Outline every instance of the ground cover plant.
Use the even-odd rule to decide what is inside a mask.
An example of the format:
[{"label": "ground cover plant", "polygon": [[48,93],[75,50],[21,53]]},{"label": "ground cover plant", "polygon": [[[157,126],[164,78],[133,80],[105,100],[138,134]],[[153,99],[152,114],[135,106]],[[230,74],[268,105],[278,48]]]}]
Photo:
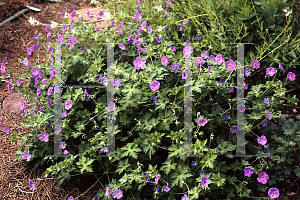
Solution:
[{"label": "ground cover plant", "polygon": [[[280,80],[274,81],[276,75],[288,70],[286,81],[294,82],[297,77],[292,70],[284,69],[282,65],[266,67],[264,75],[266,81],[258,84],[254,81],[243,87],[250,90],[245,96],[245,104],[236,106],[235,89],[193,88],[193,99],[197,100],[193,105],[193,153],[200,156],[199,158],[175,157],[183,154],[184,123],[183,112],[185,95],[184,90],[185,80],[191,78],[192,85],[220,85],[225,86],[236,85],[237,69],[243,66],[222,51],[216,52],[206,46],[202,39],[205,35],[191,35],[187,38],[178,36],[180,44],[175,44],[169,36],[168,20],[165,26],[158,26],[150,20],[157,18],[153,13],[143,14],[147,11],[146,3],[139,1],[133,13],[120,12],[111,23],[118,28],[113,31],[99,31],[85,26],[91,23],[84,20],[62,25],[61,30],[51,32],[49,23],[45,30],[53,41],[49,41],[48,52],[51,61],[44,65],[34,65],[29,59],[40,46],[37,44],[27,50],[29,57],[21,58],[20,63],[29,67],[15,83],[14,90],[19,90],[28,95],[28,102],[35,101],[37,108],[30,111],[25,110],[25,102],[19,102],[24,110],[24,127],[32,127],[36,129],[21,139],[22,145],[27,140],[31,141],[27,148],[22,146],[16,154],[16,159],[23,159],[29,161],[38,167],[45,167],[47,176],[58,174],[60,184],[66,181],[76,181],[80,183],[81,174],[102,174],[98,180],[104,185],[96,195],[104,199],[110,198],[139,199],[151,198],[160,199],[223,199],[265,197],[276,198],[280,195],[285,196],[288,189],[285,184],[299,179],[299,165],[297,148],[299,144],[299,122],[286,119],[279,110],[280,104],[286,100],[290,104],[296,105],[298,98],[284,97],[285,91]],[[113,51],[120,58],[114,62],[115,74],[114,81],[110,83],[114,88],[116,100],[107,104],[107,91],[99,89],[88,90],[67,88],[60,91],[54,84],[55,72],[55,47],[56,37],[62,45],[62,80],[67,85],[94,85],[98,83],[110,88],[107,73],[107,49],[100,43],[119,42]],[[255,155],[255,158],[232,158],[237,144],[235,133],[240,127],[236,127],[236,112],[245,112],[246,154]],[[106,118],[112,116],[110,112],[114,112],[115,122],[116,155],[121,157],[98,158],[99,153],[108,151],[106,144],[107,137]],[[53,127],[53,93],[62,92],[64,107],[62,114],[62,127]],[[60,145],[65,154],[71,154],[71,158],[44,157],[53,153],[53,136],[62,133],[63,141]],[[262,58],[253,58],[246,57],[245,78],[265,65]],[[171,11],[171,1],[164,2],[166,19],[176,23]],[[30,88],[37,96],[30,96],[28,91],[22,90],[22,79],[31,78]],[[273,119],[279,120],[283,135],[279,131],[274,133],[279,127],[267,124]],[[190,20],[185,18],[177,30],[182,31],[189,26]],[[186,62],[191,62],[192,75],[187,73],[184,68]],[[4,132],[10,135],[8,127],[3,127]],[[30,187],[34,190],[35,184],[30,179]],[[71,8],[70,15],[75,16],[76,11]],[[197,45],[190,44],[192,40],[201,44]],[[11,133],[12,139],[17,138],[17,134]],[[126,17],[131,15],[132,19],[128,21]],[[43,40],[34,36],[34,40]],[[3,61],[2,70],[6,70]],[[8,83],[9,90],[13,83]],[[275,88],[275,93],[268,89]],[[91,17],[96,16],[88,12]],[[101,18],[101,11],[97,17]]]}]

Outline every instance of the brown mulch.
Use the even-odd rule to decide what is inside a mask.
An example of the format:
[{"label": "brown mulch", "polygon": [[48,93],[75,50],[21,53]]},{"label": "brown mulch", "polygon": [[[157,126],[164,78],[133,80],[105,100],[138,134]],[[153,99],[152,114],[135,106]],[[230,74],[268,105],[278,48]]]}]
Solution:
[{"label": "brown mulch", "polygon": [[[26,47],[31,47],[38,42],[33,42],[33,36],[38,32],[38,37],[48,38],[43,24],[50,24],[49,20],[62,24],[63,18],[59,16],[64,8],[66,13],[70,13],[71,4],[76,11],[86,8],[97,8],[90,4],[90,0],[64,0],[61,2],[54,2],[38,3],[28,0],[0,0],[0,2],[5,2],[4,6],[0,6],[0,23],[25,8],[26,5],[41,9],[41,12],[30,11],[24,14],[29,17],[21,16],[13,21],[0,26],[0,64],[7,56],[6,67],[6,73],[0,73],[0,76],[8,76],[9,71],[13,72],[12,79],[15,84],[18,77],[28,67],[18,64],[18,60],[22,57],[28,57]],[[98,180],[94,179],[88,179],[83,181],[83,187],[78,188],[70,184],[63,184],[60,186],[55,178],[44,179],[43,170],[34,168],[33,166],[26,166],[23,160],[13,162],[15,152],[20,148],[19,140],[15,140],[15,145],[11,145],[11,138],[1,131],[0,138],[0,153],[1,157],[0,164],[0,199],[33,199],[35,200],[40,199],[44,200],[53,199],[66,199],[71,196],[77,199],[97,199],[95,195],[102,186],[99,182],[87,192],[87,190]],[[8,79],[0,80],[0,117],[3,116],[3,123],[0,128],[6,127],[10,127],[10,134],[16,131],[19,135],[19,139],[30,132],[34,128],[21,129],[22,116],[20,114],[7,112],[7,110],[11,110],[18,107],[19,98],[17,101],[17,91],[11,95],[11,90],[8,90],[7,83]],[[49,59],[46,56],[42,43],[39,50],[37,50],[32,58],[30,58],[30,62],[35,64],[37,60],[42,64],[46,63]],[[33,26],[27,22],[30,16],[39,21],[39,25]],[[33,193],[29,186],[29,179],[36,183],[36,189]],[[22,83],[25,89],[28,89],[29,79]],[[100,0],[101,3],[100,8],[105,4]],[[46,47],[49,44],[44,41]],[[94,13],[95,16],[100,12]]]}]

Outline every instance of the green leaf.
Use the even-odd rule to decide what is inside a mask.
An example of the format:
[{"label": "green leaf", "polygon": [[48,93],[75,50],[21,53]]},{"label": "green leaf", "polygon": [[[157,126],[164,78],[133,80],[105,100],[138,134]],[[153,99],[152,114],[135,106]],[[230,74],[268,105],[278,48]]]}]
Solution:
[{"label": "green leaf", "polygon": [[208,151],[207,147],[204,145],[207,143],[207,139],[203,141],[200,141],[198,138],[196,142],[194,145],[196,147],[197,151],[201,151],[199,152],[203,153],[203,151]]},{"label": "green leaf", "polygon": [[176,165],[178,165],[174,162],[172,162],[172,158],[167,158],[165,162],[164,161],[162,168],[161,166],[160,170],[163,171],[168,175],[170,171],[176,169]]},{"label": "green leaf", "polygon": [[288,135],[296,134],[300,134],[300,124],[299,120],[298,122],[293,122],[289,120],[288,120],[284,126],[282,128],[283,132],[284,130],[283,134]]},{"label": "green leaf", "polygon": [[123,151],[122,155],[127,156],[129,155],[136,159],[137,159],[137,155],[136,152],[138,152],[142,151],[141,149],[137,147],[139,145],[135,143],[136,144],[132,143],[128,143],[127,145],[122,147],[121,150]]},{"label": "green leaf", "polygon": [[204,163],[203,167],[206,167],[213,168],[213,163],[217,157],[217,155],[206,154],[202,159],[200,162],[200,163]]},{"label": "green leaf", "polygon": [[87,158],[83,156],[84,157],[79,158],[81,159],[75,164],[78,165],[80,167],[80,171],[82,175],[83,171],[92,172],[93,172],[92,168],[88,166],[91,165],[93,163],[94,159],[87,159]]},{"label": "green leaf", "polygon": [[246,114],[247,118],[247,119],[251,119],[258,120],[262,118],[262,115],[258,113],[254,112],[250,113],[252,114]]},{"label": "green leaf", "polygon": [[232,165],[231,163],[231,166],[233,171],[239,171],[243,170],[243,167],[242,167],[240,162],[236,160],[235,161]]},{"label": "green leaf", "polygon": [[296,167],[298,168],[294,169],[295,174],[299,177],[300,177],[300,167]]},{"label": "green leaf", "polygon": [[171,179],[173,179],[172,184],[171,188],[172,187],[173,187],[177,185],[181,185],[181,187],[184,187],[180,184],[181,182],[186,180],[186,178],[190,177],[194,176],[193,175],[189,173],[188,168],[189,170],[189,166],[185,165],[179,165],[176,169],[174,173],[174,174],[171,175]]}]

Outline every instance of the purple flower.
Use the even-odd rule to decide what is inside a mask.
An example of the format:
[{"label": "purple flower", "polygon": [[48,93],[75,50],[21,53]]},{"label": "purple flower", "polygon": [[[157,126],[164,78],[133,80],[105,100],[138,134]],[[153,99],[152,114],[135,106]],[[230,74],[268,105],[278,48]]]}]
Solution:
[{"label": "purple flower", "polygon": [[161,63],[166,66],[167,66],[169,62],[167,57],[166,56],[162,56],[161,59]]},{"label": "purple flower", "polygon": [[270,67],[266,69],[266,74],[270,76],[273,76],[276,72],[274,68],[272,67]]},{"label": "purple flower", "polygon": [[155,182],[157,184],[158,184],[159,178],[157,174],[156,173]]},{"label": "purple flower", "polygon": [[69,196],[67,200],[74,200],[74,199],[71,195],[70,198]]},{"label": "purple flower", "polygon": [[[106,146],[103,145],[104,148],[102,148],[99,150],[104,152],[104,153],[109,151],[106,144]],[[99,137],[99,136],[98,135],[98,137]]]},{"label": "purple flower", "polygon": [[253,173],[253,171],[251,167],[245,167],[244,170],[244,175],[248,177],[252,177],[251,176]]},{"label": "purple flower", "polygon": [[185,193],[184,196],[182,196],[181,200],[189,200],[189,198]]},{"label": "purple flower", "polygon": [[113,86],[117,88],[119,87],[120,83],[122,83],[120,79],[118,78],[116,79],[114,79],[114,81]]},{"label": "purple flower", "polygon": [[183,26],[182,24],[179,30],[180,32],[181,30],[182,32]]},{"label": "purple flower", "polygon": [[153,91],[158,90],[160,85],[160,82],[159,82],[155,80],[150,84],[150,89]]},{"label": "purple flower", "polygon": [[31,69],[32,74],[35,78],[36,77],[39,75],[39,70],[35,67]]},{"label": "purple flower", "polygon": [[136,61],[135,59],[133,63],[134,64],[136,69],[139,70],[140,68],[144,69],[146,67],[145,62],[146,64],[146,60],[141,58],[142,57],[137,57]]},{"label": "purple flower", "polygon": [[9,127],[4,127],[3,130],[4,133],[8,135],[10,132]]},{"label": "purple flower", "polygon": [[198,40],[202,38],[202,36],[197,36],[199,37],[195,37],[194,40]]},{"label": "purple flower", "polygon": [[145,176],[146,182],[147,184],[150,179],[149,175],[150,175],[148,172]]},{"label": "purple flower", "polygon": [[113,198],[115,198],[119,199],[123,197],[123,194],[121,190],[115,190],[113,196],[112,194]]},{"label": "purple flower", "polygon": [[169,15],[167,11],[165,11],[165,14],[168,19],[169,17]]},{"label": "purple flower", "polygon": [[157,42],[158,43],[162,41],[160,40],[162,36],[160,35],[159,35],[155,38]]},{"label": "purple flower", "polygon": [[141,13],[137,13],[136,16],[137,21],[141,21],[142,19],[142,14]]},{"label": "purple flower", "polygon": [[268,121],[264,121],[261,123],[262,127],[267,127]]},{"label": "purple flower", "polygon": [[127,48],[125,46],[121,44],[122,45],[118,45],[120,49],[125,50]]},{"label": "purple flower", "polygon": [[23,64],[26,66],[28,66],[29,61],[27,57],[23,59]]},{"label": "purple flower", "polygon": [[39,135],[39,139],[42,141],[48,142],[49,139],[48,138],[49,135],[47,133],[43,132]]},{"label": "purple flower", "polygon": [[108,106],[109,110],[110,111],[114,111],[115,109],[115,104],[112,102],[110,102]]},{"label": "purple flower", "polygon": [[238,108],[239,113],[240,112],[244,112],[246,109],[247,108],[243,105],[239,105]]},{"label": "purple flower", "polygon": [[244,89],[248,89],[248,87],[244,81]]},{"label": "purple flower", "polygon": [[65,12],[64,8],[61,15],[61,17],[64,17]]},{"label": "purple flower", "polygon": [[207,120],[202,118],[200,118],[198,122],[199,127],[200,126],[204,126],[207,122]]},{"label": "purple flower", "polygon": [[272,159],[270,152],[269,150],[268,154],[271,159]]},{"label": "purple flower", "polygon": [[67,117],[67,111],[65,110],[63,110],[62,115],[61,113],[62,119],[66,117]]},{"label": "purple flower", "polygon": [[62,32],[64,33],[66,31],[67,27],[66,23],[65,25],[64,23],[62,27]]},{"label": "purple flower", "polygon": [[294,81],[295,79],[295,74],[293,72],[289,72],[287,75],[287,77],[290,81]]},{"label": "purple flower", "polygon": [[27,152],[22,153],[21,156],[23,160],[25,160],[30,161],[31,155],[30,153],[26,151]]},{"label": "purple flower", "polygon": [[11,85],[9,81],[7,85],[8,86],[8,90],[12,89],[11,88]]},{"label": "purple flower", "polygon": [[254,69],[258,69],[260,65],[260,64],[261,63],[256,60],[254,60],[251,64],[252,68]]},{"label": "purple flower", "polygon": [[271,120],[272,118],[272,112],[267,112],[265,116],[268,120]]},{"label": "purple flower", "polygon": [[222,78],[218,81],[221,83],[225,83],[226,80],[223,78]]},{"label": "purple flower", "polygon": [[267,140],[265,136],[264,135],[262,136],[257,138],[258,143],[262,145],[265,145],[267,142]]},{"label": "purple flower", "polygon": [[106,189],[105,197],[106,195],[109,199],[110,198],[110,194],[111,192],[109,188],[109,186],[107,186]]},{"label": "purple flower", "polygon": [[61,149],[65,149],[66,147],[66,143],[64,142],[60,142],[59,148]]},{"label": "purple flower", "polygon": [[68,151],[66,149],[63,153],[63,155],[67,155],[68,153]]},{"label": "purple flower", "polygon": [[174,53],[176,50],[177,49],[173,46],[169,46],[173,51]]},{"label": "purple flower", "polygon": [[166,2],[166,6],[167,8],[171,6],[169,4],[171,3],[170,0],[169,0]]},{"label": "purple flower", "polygon": [[219,66],[220,65],[226,60],[223,58],[222,59],[222,54],[220,54],[216,56],[216,62]]},{"label": "purple flower", "polygon": [[199,57],[195,59],[195,63],[198,67],[199,66],[199,62],[201,67],[205,62],[202,57]]},{"label": "purple flower", "polygon": [[47,33],[49,30],[50,24],[47,24],[45,30]]},{"label": "purple flower", "polygon": [[200,174],[204,174],[204,170],[201,170],[197,172]]},{"label": "purple flower", "polygon": [[163,191],[163,192],[167,192],[171,190],[172,189],[168,186],[164,186],[162,187]]},{"label": "purple flower", "polygon": [[245,71],[244,69],[245,76],[248,76],[246,77],[250,76],[251,71],[249,70],[251,69],[247,69]]},{"label": "purple flower", "polygon": [[67,100],[65,104],[65,109],[67,110],[71,109],[72,105],[72,101],[71,100]]},{"label": "purple flower", "polygon": [[229,115],[227,114],[223,114],[223,119],[227,121],[229,119]]},{"label": "purple flower", "polygon": [[153,103],[156,104],[157,102],[157,96],[156,96],[152,98]]},{"label": "purple flower", "polygon": [[186,47],[185,47],[183,51],[183,52],[185,58],[190,56],[193,52],[193,48],[190,46]]},{"label": "purple flower", "polygon": [[267,105],[271,104],[270,103],[270,100],[268,98],[264,98],[263,103]]},{"label": "purple flower", "polygon": [[48,40],[49,39],[51,35],[51,32],[48,32],[47,35]]},{"label": "purple flower", "polygon": [[153,191],[157,191],[161,188],[157,186],[158,187],[153,187]]},{"label": "purple flower", "polygon": [[43,85],[49,81],[47,78],[45,79],[43,79],[42,82]]},{"label": "purple flower", "polygon": [[180,64],[174,63],[172,67],[172,71],[173,70],[176,72],[181,69],[180,66]]},{"label": "purple flower", "polygon": [[226,70],[230,70],[231,71],[235,70],[236,63],[231,59],[225,63],[226,67]]},{"label": "purple flower", "polygon": [[268,192],[268,194],[271,198],[275,198],[279,197],[280,194],[278,189],[276,188],[270,188]]},{"label": "purple flower", "polygon": [[268,173],[267,175],[266,172],[265,173],[264,171],[260,173],[257,179],[258,181],[259,182],[263,184],[266,184],[268,179],[269,179]]},{"label": "purple flower", "polygon": [[234,88],[231,88],[228,93],[233,93],[234,92]]},{"label": "purple flower", "polygon": [[235,132],[237,132],[238,126],[234,125],[230,128],[230,131]]},{"label": "purple flower", "polygon": [[41,93],[41,89],[40,86],[37,90],[37,98]]},{"label": "purple flower", "polygon": [[53,88],[54,87],[49,87],[48,90],[47,95],[51,95]]},{"label": "purple flower", "polygon": [[61,127],[59,126],[55,126],[55,130],[54,134],[57,135],[62,131]]},{"label": "purple flower", "polygon": [[35,182],[32,182],[30,178],[29,181],[29,188],[33,190],[33,193],[36,188],[36,186]]},{"label": "purple flower", "polygon": [[208,177],[204,176],[201,178],[201,185],[203,186],[207,186],[209,184],[209,180]]},{"label": "purple flower", "polygon": [[105,75],[103,78],[103,82],[102,80],[104,86],[108,87],[107,86],[109,81]]},{"label": "purple flower", "polygon": [[199,164],[195,161],[192,161],[192,164],[190,164],[194,167],[197,167],[198,165]]},{"label": "purple flower", "polygon": [[165,30],[169,27],[167,25],[165,28],[162,29]]},{"label": "purple flower", "polygon": [[182,79],[187,79],[188,75],[188,73],[184,71],[182,73]]},{"label": "purple flower", "polygon": [[280,63],[279,62],[279,67],[280,67],[283,72],[284,70],[284,69]]},{"label": "purple flower", "polygon": [[149,36],[152,32],[152,27],[153,26],[149,25],[148,30],[148,31]]},{"label": "purple flower", "polygon": [[210,66],[208,66],[208,72],[211,73],[212,73],[211,68],[210,70]]},{"label": "purple flower", "polygon": [[201,54],[201,58],[202,57],[205,59],[207,59],[208,55],[208,52],[204,50],[203,50]]}]

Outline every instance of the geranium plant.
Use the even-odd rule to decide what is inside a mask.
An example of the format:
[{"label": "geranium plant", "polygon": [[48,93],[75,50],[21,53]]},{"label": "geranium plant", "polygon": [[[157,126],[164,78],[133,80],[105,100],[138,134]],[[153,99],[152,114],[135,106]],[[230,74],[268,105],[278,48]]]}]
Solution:
[{"label": "geranium plant", "polygon": [[[49,63],[42,65],[35,65],[29,61],[40,45],[36,44],[27,48],[28,57],[22,58],[23,64],[29,67],[18,79],[15,84],[10,82],[15,90],[19,90],[26,95],[26,103],[35,102],[36,106],[29,112],[25,107],[25,102],[19,102],[24,111],[23,122],[24,127],[34,127],[33,131],[19,140],[22,145],[16,153],[16,160],[21,159],[31,162],[36,166],[46,168],[45,176],[58,175],[59,184],[72,179],[78,181],[83,174],[105,174],[99,180],[103,186],[96,195],[103,199],[112,198],[122,199],[140,198],[171,199],[197,199],[205,197],[214,199],[250,197],[262,193],[266,196],[277,198],[282,191],[276,185],[276,171],[271,170],[275,163],[277,168],[282,160],[279,155],[284,152],[284,147],[293,152],[300,141],[293,130],[285,139],[293,141],[295,145],[288,147],[286,143],[282,147],[269,145],[271,140],[284,141],[274,135],[263,134],[255,129],[254,124],[265,126],[273,119],[280,119],[281,112],[274,109],[273,105],[283,101],[284,91],[281,81],[274,81],[275,76],[282,71],[283,66],[268,67],[264,73],[266,80],[265,84],[253,85],[245,97],[245,103],[237,106],[236,89],[236,77],[241,75],[246,77],[260,68],[264,63],[258,57],[244,66],[224,53],[217,53],[203,45],[200,34],[187,39],[183,37],[176,43],[167,35],[168,23],[163,26],[151,23],[151,16],[145,17],[143,12],[148,9],[140,0],[132,19],[127,21],[128,14],[120,11],[110,23],[118,28],[114,30],[88,28],[89,20],[80,20],[76,22],[68,23],[58,26],[58,30],[50,29],[50,24],[45,25],[49,41],[48,48]],[[237,141],[235,133],[243,128],[237,126],[235,117],[238,112],[245,114],[245,132],[248,137],[244,145],[252,158],[233,158],[234,152],[241,141]],[[185,100],[188,96],[194,98],[190,112],[193,117],[192,126],[192,145],[189,153],[185,151]],[[61,116],[62,126],[54,126],[54,95],[61,92],[63,107]],[[90,89],[66,87],[61,88],[56,85],[57,69],[58,60],[61,64],[61,75],[62,85],[95,85],[104,86],[108,89],[96,88]],[[111,156],[108,145],[109,131],[106,122],[111,122],[114,115],[115,156]],[[115,43],[113,53],[118,58],[114,63],[114,78],[108,77],[108,57],[111,53],[106,43]],[[53,154],[55,135],[61,135],[63,140],[59,146],[69,158],[46,156]],[[175,13],[170,10],[171,1],[167,1],[163,7],[166,19],[178,24],[174,17]],[[31,81],[29,88],[36,96],[23,89],[22,80],[29,77]],[[107,102],[109,87],[114,87],[114,101]],[[189,19],[183,19],[178,31],[188,28]],[[295,81],[295,73],[290,71],[287,76],[288,81]],[[61,62],[55,50],[59,42],[61,47]],[[263,165],[255,163],[262,157],[269,161]],[[185,89],[188,85],[193,86],[191,95],[185,93]],[[76,16],[76,10],[71,8],[70,13],[72,17]],[[277,88],[274,93],[266,92],[270,88]],[[108,153],[109,157],[100,157],[100,153]],[[194,154],[196,158],[184,156],[182,154]],[[97,15],[100,22],[104,10]],[[244,73],[238,75],[237,70],[242,68]],[[30,180],[31,188],[38,187]],[[244,91],[249,87],[243,82]],[[28,146],[24,147],[26,140],[30,141]],[[283,177],[281,181],[290,181]],[[9,134],[7,127],[4,133]],[[269,147],[268,154],[264,152]],[[44,40],[38,37],[37,41]]]}]

